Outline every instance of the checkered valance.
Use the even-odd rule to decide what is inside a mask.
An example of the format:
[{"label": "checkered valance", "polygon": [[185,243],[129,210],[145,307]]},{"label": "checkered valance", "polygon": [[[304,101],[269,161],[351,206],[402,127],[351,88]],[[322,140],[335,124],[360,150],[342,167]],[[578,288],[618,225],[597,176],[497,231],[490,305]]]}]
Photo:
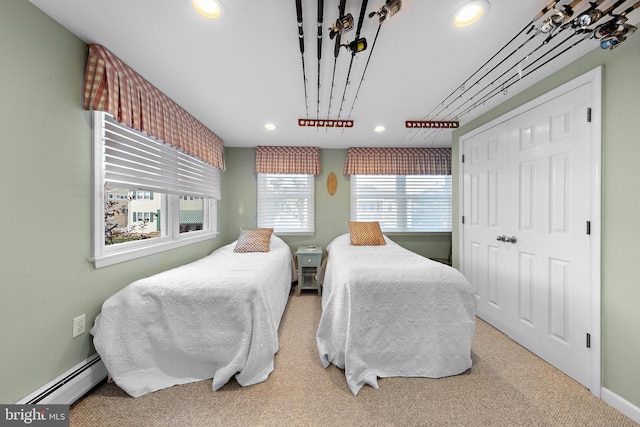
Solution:
[{"label": "checkered valance", "polygon": [[109,113],[119,122],[126,124],[135,129],[142,131],[171,145],[220,169],[224,169],[224,156],[223,141],[215,134],[118,58],[102,46],[90,44],[84,80],[83,105],[84,110],[97,110]]},{"label": "checkered valance", "polygon": [[345,175],[355,174],[366,175],[451,175],[451,149],[447,148],[367,148],[353,147],[348,149],[344,171]]},{"label": "checkered valance", "polygon": [[299,147],[277,146],[258,146],[256,149],[256,156],[255,173],[270,173],[293,174],[309,174],[316,175],[320,174],[319,147]]}]

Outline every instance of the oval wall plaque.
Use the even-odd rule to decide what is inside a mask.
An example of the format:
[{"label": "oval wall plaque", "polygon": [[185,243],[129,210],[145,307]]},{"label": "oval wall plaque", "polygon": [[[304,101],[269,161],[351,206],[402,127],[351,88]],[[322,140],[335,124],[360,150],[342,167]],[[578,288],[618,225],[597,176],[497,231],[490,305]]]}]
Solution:
[{"label": "oval wall plaque", "polygon": [[328,191],[330,195],[334,195],[337,189],[337,179],[336,175],[332,172],[328,175],[327,181],[327,185]]}]

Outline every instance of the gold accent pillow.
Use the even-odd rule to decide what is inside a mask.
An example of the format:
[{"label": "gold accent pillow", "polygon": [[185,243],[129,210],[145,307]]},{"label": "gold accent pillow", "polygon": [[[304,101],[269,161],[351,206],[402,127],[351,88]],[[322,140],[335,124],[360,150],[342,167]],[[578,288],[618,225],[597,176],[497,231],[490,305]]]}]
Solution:
[{"label": "gold accent pillow", "polygon": [[347,221],[350,235],[350,244],[356,246],[369,246],[386,245],[386,242],[380,228],[379,221],[365,222],[359,222]]},{"label": "gold accent pillow", "polygon": [[240,234],[233,252],[245,253],[250,252],[270,252],[270,239],[273,232],[273,228],[242,228]]}]

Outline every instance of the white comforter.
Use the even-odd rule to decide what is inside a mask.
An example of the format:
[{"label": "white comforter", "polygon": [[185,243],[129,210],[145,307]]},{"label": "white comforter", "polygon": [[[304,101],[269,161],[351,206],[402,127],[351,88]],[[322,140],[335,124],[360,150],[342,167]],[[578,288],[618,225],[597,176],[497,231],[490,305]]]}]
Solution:
[{"label": "white comforter", "polygon": [[377,377],[441,377],[459,374],[471,367],[471,346],[475,328],[475,316],[476,298],[469,284],[461,273],[450,267],[428,259],[403,248],[386,237],[387,244],[382,246],[351,246],[348,233],[334,239],[327,248],[328,258],[324,277],[322,303],[323,311],[316,337],[321,362],[325,368],[331,363],[344,370],[349,388],[355,396],[365,383],[378,388]]},{"label": "white comforter", "polygon": [[292,275],[292,257],[289,247],[278,237],[272,236],[270,253],[233,253],[235,243],[222,247],[208,256],[189,264],[133,282],[105,302],[91,332],[94,336],[94,344],[114,381],[131,396],[135,397],[173,385],[213,378],[212,390],[220,389],[233,376],[243,386],[265,381],[274,367],[273,360],[278,348],[278,327],[288,299]]}]

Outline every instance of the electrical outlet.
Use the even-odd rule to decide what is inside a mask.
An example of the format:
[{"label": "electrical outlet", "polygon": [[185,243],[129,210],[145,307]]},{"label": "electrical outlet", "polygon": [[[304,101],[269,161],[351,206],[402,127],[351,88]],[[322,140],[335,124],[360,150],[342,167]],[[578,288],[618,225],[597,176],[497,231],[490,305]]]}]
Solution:
[{"label": "electrical outlet", "polygon": [[72,333],[72,338],[74,338],[80,335],[85,333],[85,324],[86,318],[85,314],[80,315],[80,316],[73,318]]}]

